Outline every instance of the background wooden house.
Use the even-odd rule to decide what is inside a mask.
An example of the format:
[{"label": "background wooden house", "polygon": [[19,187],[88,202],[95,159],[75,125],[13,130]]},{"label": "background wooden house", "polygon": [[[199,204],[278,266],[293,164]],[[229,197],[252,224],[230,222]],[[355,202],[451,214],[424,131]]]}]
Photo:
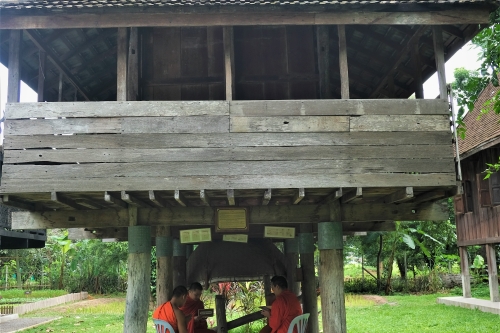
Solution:
[{"label": "background wooden house", "polygon": [[489,85],[484,89],[475,105],[474,110],[466,114],[464,121],[467,130],[465,140],[459,139],[458,144],[460,155],[460,162],[464,193],[454,197],[457,231],[457,239],[461,257],[462,271],[464,275],[463,288],[465,297],[471,297],[470,290],[470,279],[468,278],[469,264],[466,247],[473,245],[486,245],[486,256],[489,274],[491,301],[499,302],[496,247],[500,242],[500,173],[493,173],[489,179],[484,179],[486,175],[484,171],[487,167],[486,163],[498,163],[500,156],[500,116],[492,111],[481,115],[481,110],[485,109],[484,103],[494,95],[500,88]]}]

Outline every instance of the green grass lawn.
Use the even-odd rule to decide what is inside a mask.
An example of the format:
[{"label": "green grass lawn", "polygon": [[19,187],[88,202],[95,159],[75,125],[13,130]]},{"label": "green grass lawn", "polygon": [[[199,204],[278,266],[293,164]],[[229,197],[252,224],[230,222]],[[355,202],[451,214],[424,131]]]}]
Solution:
[{"label": "green grass lawn", "polygon": [[[379,305],[358,295],[347,295],[346,299],[347,309],[347,325],[349,333],[389,333],[393,332],[402,333],[431,332],[439,333],[454,332],[475,332],[488,333],[499,332],[500,322],[500,316],[479,311],[441,305],[436,303],[436,298],[440,296],[451,296],[431,294],[418,296],[412,295],[386,297],[388,303]],[[78,306],[78,302],[53,309],[49,309],[29,314],[25,316],[62,316],[63,318],[54,322],[25,331],[28,332],[105,332],[114,333],[123,331],[123,315],[125,308],[124,297],[119,298],[104,298],[100,305],[89,307]],[[155,332],[151,319],[148,324],[148,333]],[[230,333],[248,333],[244,329],[235,329]],[[259,325],[255,325],[251,332],[258,332]],[[320,330],[322,330],[322,325],[320,320]]]},{"label": "green grass lawn", "polygon": [[67,291],[63,290],[33,290],[30,295],[26,295],[24,290],[16,289],[10,289],[12,290],[0,291],[0,296],[2,297],[0,300],[0,304],[13,303],[20,303],[33,302],[55,297],[61,296],[67,294]]},{"label": "green grass lawn", "polygon": [[488,313],[443,305],[435,303],[438,296],[451,296],[434,294],[417,296],[393,296],[387,297],[388,303],[383,305],[361,306],[350,306],[346,308],[348,333],[388,333],[395,332],[400,333],[429,332],[444,333],[448,332],[489,333],[499,332],[500,322],[500,316]]}]

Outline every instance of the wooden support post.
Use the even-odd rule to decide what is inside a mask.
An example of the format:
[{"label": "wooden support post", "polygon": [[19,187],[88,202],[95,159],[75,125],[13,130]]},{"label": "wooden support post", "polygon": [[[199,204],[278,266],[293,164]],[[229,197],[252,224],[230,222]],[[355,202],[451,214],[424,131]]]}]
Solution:
[{"label": "wooden support post", "polygon": [[486,244],[486,253],[488,269],[489,282],[490,296],[490,300],[493,302],[500,302],[499,295],[498,273],[497,271],[496,250],[494,244]]},{"label": "wooden support post", "polygon": [[[189,261],[189,258],[193,251],[193,245],[191,244],[187,244],[185,245],[186,253],[186,263],[187,261],[188,259]],[[187,273],[187,270],[186,271]],[[187,278],[186,279],[187,281]]]},{"label": "wooden support post", "polygon": [[132,101],[138,100],[139,88],[139,43],[138,28],[130,28],[129,45],[128,51],[127,70],[126,79],[127,77],[127,100]]},{"label": "wooden support post", "polygon": [[20,94],[20,48],[22,32],[21,30],[11,30],[10,35],[9,48],[8,71],[8,82],[7,99],[7,103],[15,103],[19,102]]},{"label": "wooden support post", "polygon": [[466,247],[459,247],[459,251],[461,268],[462,281],[463,297],[466,298],[471,298],[471,285],[470,281],[469,264],[468,256]]},{"label": "wooden support post", "polygon": [[60,102],[62,101],[63,85],[63,73],[61,72],[59,73],[59,77],[58,94],[58,102]]},{"label": "wooden support post", "polygon": [[127,101],[127,69],[128,43],[128,32],[127,28],[118,28],[117,39],[117,101]]},{"label": "wooden support post", "polygon": [[224,297],[221,295],[216,295],[215,300],[215,308],[217,319],[216,317],[217,323],[217,333],[227,333],[227,328],[226,309],[226,305]]},{"label": "wooden support post", "polygon": [[170,228],[165,226],[156,227],[156,251],[157,263],[156,267],[157,271],[156,288],[156,293],[157,297],[156,302],[157,306],[158,306],[168,301],[173,288],[173,283],[172,279],[173,275],[172,263],[173,247],[173,241],[170,232]]},{"label": "wooden support post", "polygon": [[341,84],[341,99],[349,99],[349,83],[348,70],[347,53],[347,49],[345,31],[345,25],[338,25],[339,51],[339,61]]},{"label": "wooden support post", "polygon": [[423,99],[424,97],[423,85],[422,74],[422,65],[420,55],[419,45],[418,40],[414,45],[414,49],[412,53],[412,60],[414,68],[415,96],[416,99]]},{"label": "wooden support post", "polygon": [[46,71],[46,52],[42,50],[39,50],[39,64],[38,79],[38,83],[37,92],[38,96],[37,101],[40,102],[44,102],[44,87]]},{"label": "wooden support post", "polygon": [[288,289],[298,296],[300,293],[300,284],[297,280],[297,266],[299,261],[298,242],[298,238],[291,239],[285,239],[285,248],[286,266],[287,276],[286,276],[288,284]]},{"label": "wooden support post", "polygon": [[174,239],[173,242],[173,286],[174,288],[181,285],[186,286],[186,249],[184,244],[181,244],[179,239]]},{"label": "wooden support post", "polygon": [[[263,279],[264,287],[264,293],[266,296],[271,293],[271,277],[268,275],[264,275]],[[267,302],[266,303],[266,305],[269,305]]]},{"label": "wooden support post", "polygon": [[233,27],[231,26],[224,26],[223,29],[224,53],[225,77],[226,96],[226,100],[230,101],[234,99],[234,50]]},{"label": "wooden support post", "polygon": [[227,192],[228,205],[233,206],[235,205],[235,202],[234,189],[228,189]]},{"label": "wooden support post", "polygon": [[317,44],[318,68],[319,74],[320,96],[321,99],[328,99],[332,98],[330,83],[330,67],[329,42],[330,41],[329,34],[329,26],[323,25],[316,26]]},{"label": "wooden support post", "polygon": [[[344,280],[342,222],[323,222],[318,224],[318,247],[320,251],[320,259],[319,276],[321,295],[321,302],[323,329],[323,333],[346,333],[346,316],[344,294]],[[340,221],[340,206],[337,202],[331,205],[331,218],[336,221]]]},{"label": "wooden support post", "polygon": [[[217,31],[220,27],[207,27],[207,54],[208,58],[207,63],[208,77],[214,77],[220,75],[216,69],[216,52],[215,39]],[[209,100],[213,100],[217,99],[216,90],[213,84],[208,84],[209,94]]]},{"label": "wooden support post", "polygon": [[301,286],[302,286],[303,308],[304,313],[310,313],[307,333],[319,333],[318,312],[316,288],[317,284],[316,282],[314,262],[314,252],[315,248],[311,222],[310,224],[300,224],[299,243],[300,260],[302,268],[302,277],[303,275]]},{"label": "wooden support post", "polygon": [[440,99],[448,99],[446,83],[445,66],[444,43],[443,44],[442,28],[439,26],[433,26],[433,38],[435,58],[436,65],[438,76],[439,87],[440,95]]},{"label": "wooden support post", "polygon": [[145,333],[147,329],[148,314],[150,293],[151,257],[151,226],[137,226],[137,207],[129,207],[129,213],[128,243],[129,248],[128,265],[128,276],[126,302],[123,333]]}]

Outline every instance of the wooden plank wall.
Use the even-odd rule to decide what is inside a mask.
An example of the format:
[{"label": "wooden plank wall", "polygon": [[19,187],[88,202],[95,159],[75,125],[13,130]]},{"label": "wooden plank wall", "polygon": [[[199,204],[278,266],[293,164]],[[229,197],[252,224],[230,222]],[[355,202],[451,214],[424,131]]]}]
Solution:
[{"label": "wooden plank wall", "polygon": [[463,180],[471,182],[472,193],[473,211],[460,214],[456,214],[457,240],[459,246],[478,245],[492,243],[500,243],[500,205],[489,207],[481,207],[479,196],[479,187],[477,175],[481,173],[480,177],[485,177],[482,173],[486,168],[486,163],[492,163],[497,162],[500,155],[500,147],[495,147],[486,149],[466,159],[461,163]]},{"label": "wooden plank wall", "polygon": [[14,103],[7,106],[5,131],[5,153],[0,192],[7,193],[65,191],[114,191],[227,189],[368,187],[451,186],[455,184],[455,176],[446,100],[342,100],[290,101],[252,101],[144,102]]},{"label": "wooden plank wall", "polygon": [[[319,98],[318,86],[319,78],[316,64],[314,26],[257,26],[253,27],[234,27],[235,86],[236,100],[261,100],[312,99]],[[224,67],[223,38],[222,27],[190,27],[188,28],[152,28],[143,30],[143,66],[142,78],[143,100],[225,100],[224,81]]]}]

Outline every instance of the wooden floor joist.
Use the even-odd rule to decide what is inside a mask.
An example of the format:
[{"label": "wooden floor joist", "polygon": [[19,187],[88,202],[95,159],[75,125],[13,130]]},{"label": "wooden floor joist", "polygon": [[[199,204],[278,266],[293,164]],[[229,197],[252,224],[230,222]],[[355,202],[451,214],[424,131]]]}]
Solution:
[{"label": "wooden floor joist", "polygon": [[110,193],[109,192],[105,192],[104,195],[104,200],[107,204],[108,203],[114,207],[121,209],[127,209],[128,207],[127,203],[122,200],[121,199],[114,196]]},{"label": "wooden floor joist", "polygon": [[168,205],[164,199],[155,193],[155,191],[151,190],[148,192],[149,198],[149,199],[154,205],[158,207],[163,208],[167,207]]},{"label": "wooden floor joist", "polygon": [[413,187],[407,187],[399,190],[385,197],[381,200],[385,203],[399,203],[408,201],[413,199],[414,198]]},{"label": "wooden floor joist", "polygon": [[206,206],[210,206],[210,198],[206,192],[206,190],[200,190],[200,192],[199,193],[201,202]]},{"label": "wooden floor joist", "polygon": [[125,191],[121,191],[121,199],[130,205],[132,205],[138,207],[144,207],[142,208],[151,207],[143,201],[130,194]]},{"label": "wooden floor joist", "polygon": [[305,195],[305,189],[303,188],[299,188],[298,191],[298,193],[294,195],[294,197],[292,201],[292,204],[296,205],[298,204],[304,199]]},{"label": "wooden floor joist", "polygon": [[269,189],[265,191],[262,199],[262,204],[263,206],[268,205],[271,199],[272,195],[272,189]]},{"label": "wooden floor joist", "polygon": [[79,204],[70,198],[60,193],[55,192],[51,192],[51,200],[60,204],[74,209],[79,210],[83,208],[82,205]]},{"label": "wooden floor joist", "polygon": [[361,187],[359,187],[354,190],[354,191],[349,192],[342,197],[342,203],[344,204],[356,201],[362,198],[363,194],[363,191]]},{"label": "wooden floor joist", "polygon": [[187,206],[186,201],[184,197],[180,192],[180,190],[175,190],[174,194],[174,198],[176,202],[177,201],[179,205],[186,207]]},{"label": "wooden floor joist", "polygon": [[228,189],[227,192],[227,198],[229,206],[234,206],[235,204],[235,202],[234,189]]}]

